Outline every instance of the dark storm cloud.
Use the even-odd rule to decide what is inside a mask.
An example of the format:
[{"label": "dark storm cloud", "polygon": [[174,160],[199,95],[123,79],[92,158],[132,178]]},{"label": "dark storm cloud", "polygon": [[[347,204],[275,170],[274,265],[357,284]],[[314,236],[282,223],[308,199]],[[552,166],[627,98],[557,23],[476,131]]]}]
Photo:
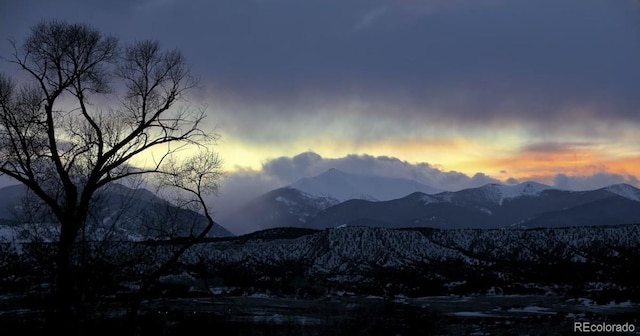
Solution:
[{"label": "dark storm cloud", "polygon": [[238,127],[251,125],[250,121],[313,113],[328,113],[338,117],[339,109],[330,111],[314,108],[324,104],[355,99],[368,101],[371,105],[363,114],[392,114],[466,123],[523,121],[541,124],[565,122],[571,108],[587,108],[573,118],[638,120],[640,76],[640,26],[637,12],[628,1],[567,0],[557,1],[494,0],[482,1],[398,1],[376,0],[331,1],[266,0],[176,1],[68,1],[52,2],[28,1],[2,2],[2,39],[11,34],[18,38],[40,19],[53,18],[87,22],[127,40],[150,38],[160,39],[167,47],[178,47],[185,52],[205,89],[202,94],[222,101],[222,107],[241,106],[234,111]]},{"label": "dark storm cloud", "polygon": [[[324,100],[348,100],[354,97],[373,102],[380,101],[400,107],[392,113],[418,115],[467,122],[500,120],[545,122],[563,120],[565,110],[575,107],[591,108],[578,117],[605,118],[638,118],[633,113],[638,104],[634,88],[640,83],[636,60],[639,55],[637,25],[620,4],[589,1],[513,1],[484,6],[465,6],[441,12],[411,12],[413,8],[390,2],[340,2],[339,6],[294,5],[282,1],[262,3],[273,8],[259,17],[251,16],[225,41],[234,53],[219,52],[214,58],[219,67],[211,72],[220,74],[245,101],[285,105],[276,113],[307,113],[308,95],[318,95]],[[366,112],[382,114],[389,110],[371,108]]]},{"label": "dark storm cloud", "polygon": [[454,171],[444,171],[426,162],[412,163],[394,157],[350,154],[339,158],[324,158],[313,152],[304,152],[292,157],[279,157],[263,163],[262,172],[267,178],[280,180],[284,185],[291,184],[300,178],[319,175],[333,168],[350,173],[412,179],[442,190],[457,190],[479,186],[489,183],[498,183],[498,181],[482,173],[477,173],[473,176]]},{"label": "dark storm cloud", "polygon": [[313,169],[315,164],[322,162],[322,156],[312,152],[306,152],[297,155],[291,158],[287,157],[280,157],[269,161],[263,164],[262,170],[265,175],[277,178],[281,181],[292,182],[309,175],[309,170]]}]

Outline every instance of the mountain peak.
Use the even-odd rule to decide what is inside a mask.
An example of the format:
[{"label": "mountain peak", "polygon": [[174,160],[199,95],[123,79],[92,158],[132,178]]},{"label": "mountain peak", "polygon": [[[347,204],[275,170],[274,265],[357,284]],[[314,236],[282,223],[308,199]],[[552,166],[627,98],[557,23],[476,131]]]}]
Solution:
[{"label": "mountain peak", "polygon": [[620,183],[618,184],[614,184],[604,188],[606,190],[610,192],[631,200],[640,201],[640,190],[628,184],[624,183]]},{"label": "mountain peak", "polygon": [[547,185],[532,181],[528,181],[512,186],[503,186],[503,191],[517,195],[515,196],[528,195],[537,195],[541,192],[545,190],[554,189],[553,187]]},{"label": "mountain peak", "polygon": [[527,181],[516,185],[507,185],[492,183],[479,188],[487,193],[487,197],[501,205],[504,200],[526,196],[538,196],[543,191],[553,189],[555,188],[533,181]]},{"label": "mountain peak", "polygon": [[342,178],[350,176],[351,174],[335,168],[330,168],[330,169],[319,175],[314,178]]},{"label": "mountain peak", "polygon": [[377,201],[389,200],[403,197],[415,192],[420,192],[428,194],[440,192],[441,190],[421,183],[414,180],[365,174],[358,174],[345,172],[335,168],[332,168],[324,173],[314,177],[303,178],[293,183],[290,187],[301,191],[312,196],[323,197],[329,197],[341,202],[352,199],[363,199]]}]

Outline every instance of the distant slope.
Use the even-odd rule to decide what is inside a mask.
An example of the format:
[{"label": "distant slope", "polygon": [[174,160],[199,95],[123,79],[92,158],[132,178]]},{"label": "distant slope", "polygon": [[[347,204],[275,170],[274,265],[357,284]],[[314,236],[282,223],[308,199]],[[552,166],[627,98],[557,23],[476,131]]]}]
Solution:
[{"label": "distant slope", "polygon": [[374,202],[362,200],[350,200],[329,208],[319,213],[317,217],[305,224],[307,228],[320,229],[336,227],[343,225],[352,226],[372,226],[392,228],[423,226],[446,228],[493,227],[493,218],[488,214],[477,208],[463,206],[450,202],[443,202],[433,203],[424,201],[427,195],[420,193],[415,193],[400,199],[381,202]]},{"label": "distant slope", "polygon": [[[185,226],[192,224],[197,228],[203,228],[207,223],[206,218],[194,211],[177,207],[157,196],[150,191],[142,188],[134,189],[114,183],[98,191],[95,196],[93,209],[89,220],[89,224],[94,232],[99,232],[104,235],[108,233],[113,239],[144,239],[153,238],[175,234],[185,236],[191,234],[190,230],[178,230],[181,225]],[[24,185],[14,185],[0,189],[0,219],[11,220],[16,218],[17,213],[33,211],[33,209],[26,209],[23,200],[28,191]],[[224,237],[232,235],[227,229],[216,223],[210,232],[208,236]]]},{"label": "distant slope", "polygon": [[244,228],[248,232],[280,227],[302,227],[305,222],[312,218],[321,210],[338,203],[338,201],[332,198],[314,197],[294,188],[285,187],[273,190],[262,195],[246,204],[234,213],[220,220],[228,227],[239,228]]},{"label": "distant slope", "polygon": [[19,206],[20,200],[24,197],[26,188],[22,185],[13,185],[1,188],[0,189],[0,219],[13,219],[15,216],[16,206]]},{"label": "distant slope", "polygon": [[524,227],[561,227],[577,225],[584,226],[591,226],[615,224],[635,224],[640,223],[640,203],[617,195],[569,208],[545,213],[520,223]]}]

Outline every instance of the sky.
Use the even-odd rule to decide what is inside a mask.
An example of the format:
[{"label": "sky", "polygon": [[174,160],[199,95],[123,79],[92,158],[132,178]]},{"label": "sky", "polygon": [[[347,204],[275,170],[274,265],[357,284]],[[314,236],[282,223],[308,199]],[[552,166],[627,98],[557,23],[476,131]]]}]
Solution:
[{"label": "sky", "polygon": [[[200,83],[189,95],[190,103],[207,106],[207,124],[221,136],[215,149],[220,153],[227,175],[222,185],[218,208],[227,209],[248,198],[335,167],[351,172],[412,178],[441,189],[457,190],[493,182],[512,183],[533,180],[563,189],[579,190],[594,189],[614,183],[640,184],[640,1],[624,0],[215,0],[60,1],[6,0],[0,4],[0,56],[11,56],[9,37],[21,41],[33,25],[43,20],[56,19],[89,24],[107,34],[118,37],[122,43],[148,39],[158,40],[164,48],[180,48]],[[0,61],[0,72],[15,73],[13,65]]]}]

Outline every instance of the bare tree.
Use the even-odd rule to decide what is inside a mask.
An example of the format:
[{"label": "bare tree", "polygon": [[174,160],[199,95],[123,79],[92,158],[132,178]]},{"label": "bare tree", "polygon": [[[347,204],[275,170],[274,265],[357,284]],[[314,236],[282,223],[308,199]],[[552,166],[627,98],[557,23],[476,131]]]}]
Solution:
[{"label": "bare tree", "polygon": [[[184,105],[186,92],[197,84],[190,74],[183,56],[178,50],[163,51],[156,41],[143,41],[120,47],[114,37],[106,36],[88,25],[51,21],[37,24],[21,46],[12,41],[14,49],[12,62],[25,72],[31,80],[20,85],[6,75],[0,74],[0,172],[22,183],[48,207],[56,220],[59,233],[56,256],[56,288],[58,309],[64,319],[72,316],[80,300],[74,275],[78,266],[72,259],[79,233],[86,226],[92,200],[98,190],[111,183],[134,177],[153,175],[165,177],[165,181],[194,195],[203,207],[206,217],[211,218],[201,196],[215,188],[218,175],[210,173],[219,169],[218,157],[209,153],[198,169],[209,179],[202,179],[193,189],[185,183],[185,176],[193,177],[196,158],[181,165],[176,157],[192,147],[202,148],[216,141],[216,135],[201,129],[205,111]],[[143,159],[151,161],[151,165],[135,166]],[[211,229],[211,225],[193,237],[201,237]]]},{"label": "bare tree", "polygon": [[203,215],[206,221],[204,229],[197,226],[190,226],[195,229],[183,238],[168,255],[164,262],[141,280],[141,285],[129,309],[129,317],[136,317],[142,300],[155,282],[168,268],[173,266],[188,249],[195,244],[202,241],[215,224],[213,215],[206,206],[205,195],[216,193],[219,187],[218,182],[222,174],[218,169],[211,168],[220,166],[220,159],[216,153],[205,148],[186,160],[179,162],[172,158],[166,160],[162,174],[157,174],[159,189],[168,189],[174,191],[174,197],[165,197],[172,200],[182,209],[190,209]]}]

